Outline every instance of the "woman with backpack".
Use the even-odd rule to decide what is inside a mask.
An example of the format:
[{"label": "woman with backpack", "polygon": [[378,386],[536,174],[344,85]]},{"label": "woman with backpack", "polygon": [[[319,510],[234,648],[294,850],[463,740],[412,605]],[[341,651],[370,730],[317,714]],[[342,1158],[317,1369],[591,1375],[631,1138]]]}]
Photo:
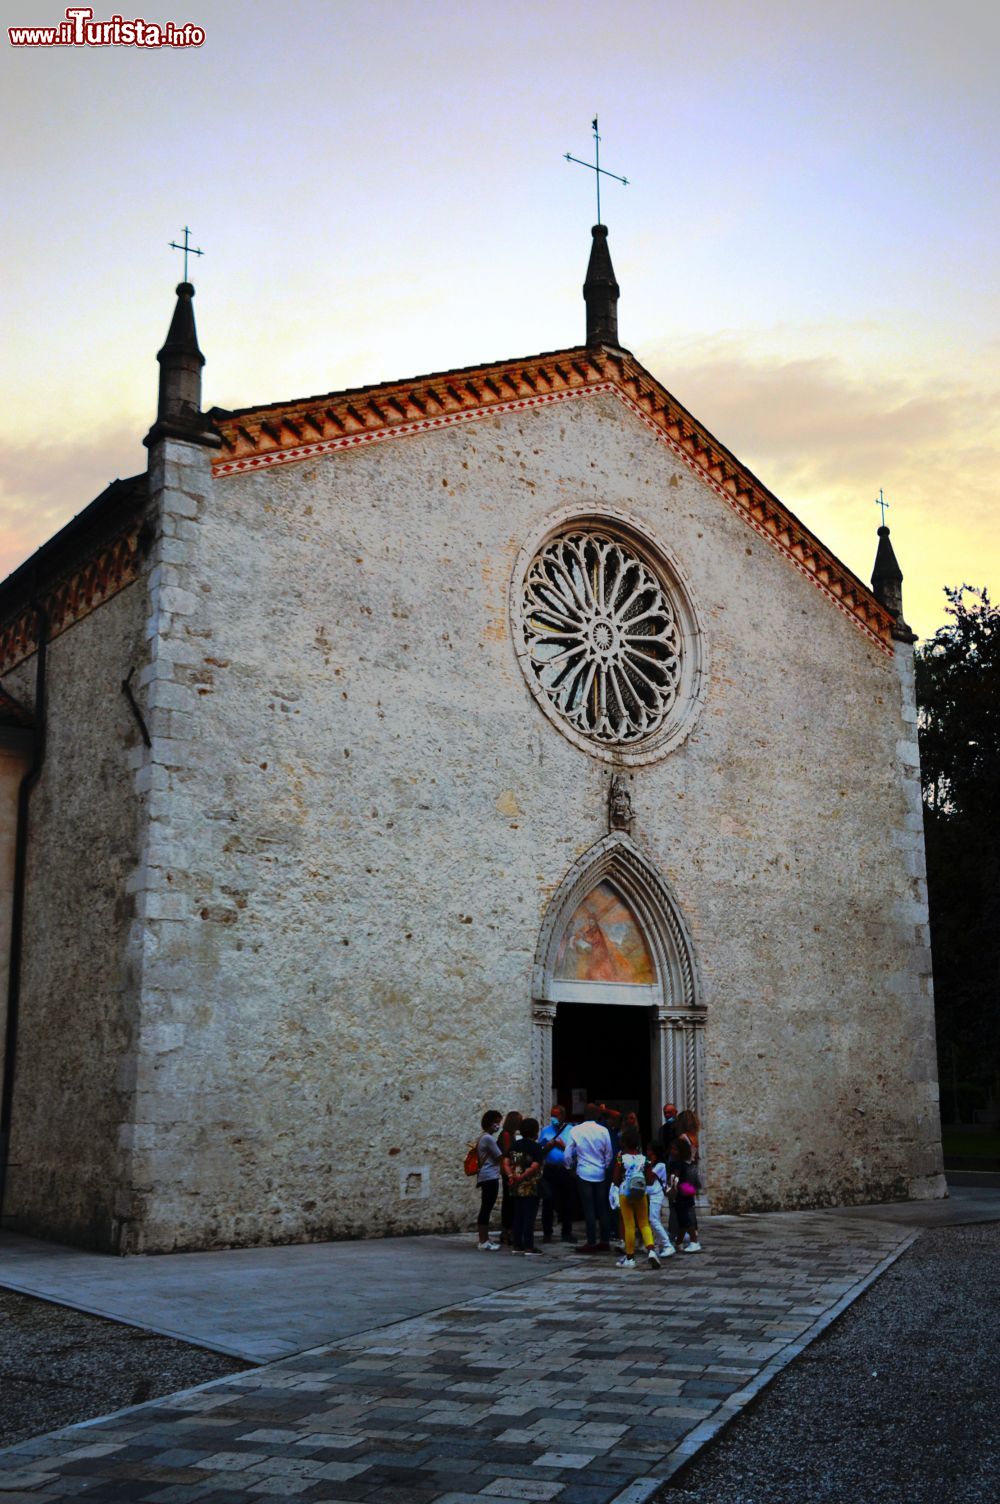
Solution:
[{"label": "woman with backpack", "polygon": [[480,1251],[496,1251],[499,1246],[490,1239],[489,1230],[490,1217],[499,1192],[502,1155],[496,1136],[502,1121],[500,1112],[488,1109],[481,1118],[481,1135],[475,1147],[477,1166],[476,1185],[480,1192],[480,1208],[477,1221],[478,1247]]},{"label": "woman with backpack", "polygon": [[618,1189],[620,1211],[623,1225],[625,1248],[623,1256],[617,1260],[617,1268],[635,1268],[634,1250],[637,1227],[647,1254],[649,1268],[660,1268],[660,1259],[654,1247],[654,1238],[648,1215],[648,1189],[654,1178],[649,1161],[640,1149],[641,1137],[635,1128],[628,1127],[623,1130],[621,1137],[621,1149],[614,1163],[613,1182]]}]

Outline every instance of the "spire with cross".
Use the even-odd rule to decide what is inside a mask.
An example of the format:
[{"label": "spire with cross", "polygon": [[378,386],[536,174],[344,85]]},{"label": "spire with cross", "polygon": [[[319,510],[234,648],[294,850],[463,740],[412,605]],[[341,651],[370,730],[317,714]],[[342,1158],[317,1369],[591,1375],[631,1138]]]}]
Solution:
[{"label": "spire with cross", "polygon": [[575,157],[568,153],[564,154],[567,161],[582,165],[595,172],[596,193],[597,201],[597,223],[601,224],[600,183],[600,178],[603,174],[619,182],[624,186],[628,186],[629,179],[610,172],[600,166],[599,157],[599,149],[601,139],[598,128],[598,118],[595,114],[592,123],[595,148],[595,162],[591,164]]},{"label": "spire with cross", "polygon": [[592,230],[593,242],[583,292],[586,305],[586,344],[593,346],[603,345],[619,348],[617,316],[617,305],[620,289],[615,277],[607,242],[608,230],[601,222],[600,197],[600,175],[609,176],[627,187],[628,179],[609,172],[600,166],[599,156],[600,138],[596,114],[592,122],[595,145],[595,163],[587,163],[566,152],[565,159],[594,171],[597,193],[597,221]]},{"label": "spire with cross", "polygon": [[875,563],[871,579],[872,591],[877,598],[894,616],[893,637],[900,641],[912,644],[917,640],[903,618],[902,590],[903,576],[890,540],[890,531],[885,521],[885,513],[889,508],[881,488],[874,504],[881,508],[882,520],[877,530],[878,542]]},{"label": "spire with cross", "polygon": [[188,280],[188,259],[190,255],[202,256],[203,251],[190,245],[190,228],[185,225],[183,243],[171,241],[170,246],[184,254],[184,279],[176,288],[177,299],[166,340],[157,355],[160,371],[157,417],[144,442],[152,454],[164,440],[177,439],[206,447],[218,448],[221,441],[211,422],[201,411],[201,373],[205,360],[198,343],[193,304],[195,290]]},{"label": "spire with cross", "polygon": [[874,503],[881,508],[882,515],[881,517],[882,525],[885,526],[885,512],[890,508],[890,504],[884,501],[883,490],[880,486],[879,496]]},{"label": "spire with cross", "polygon": [[184,257],[183,283],[188,283],[188,261],[189,255],[201,256],[205,253],[200,249],[192,247],[189,243],[190,229],[186,225],[183,232],[184,238],[183,244],[173,241],[169,242],[169,246],[182,252]]}]

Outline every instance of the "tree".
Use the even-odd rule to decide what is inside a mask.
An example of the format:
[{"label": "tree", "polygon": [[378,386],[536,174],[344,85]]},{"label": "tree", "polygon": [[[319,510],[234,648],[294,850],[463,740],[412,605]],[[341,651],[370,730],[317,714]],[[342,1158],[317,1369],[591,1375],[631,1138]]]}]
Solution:
[{"label": "tree", "polygon": [[963,585],[946,591],[949,621],[915,654],[928,876],[928,892],[934,965],[938,1046],[943,1078],[955,1071],[985,1106],[1000,1068],[1000,714],[1000,608],[992,603],[986,589]]}]

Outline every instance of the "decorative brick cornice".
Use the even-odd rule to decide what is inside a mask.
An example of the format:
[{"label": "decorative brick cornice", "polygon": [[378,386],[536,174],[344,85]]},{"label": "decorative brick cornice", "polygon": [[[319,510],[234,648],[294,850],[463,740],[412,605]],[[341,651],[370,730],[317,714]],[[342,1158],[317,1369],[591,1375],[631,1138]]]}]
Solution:
[{"label": "decorative brick cornice", "polygon": [[258,408],[210,414],[223,443],[212,472],[220,478],[413,436],[506,413],[531,409],[603,393],[613,393],[662,442],[759,535],[785,557],[882,650],[891,654],[893,617],[865,585],[795,517],[793,513],[692,416],[627,351],[578,347],[521,360],[473,367],[410,380]]},{"label": "decorative brick cornice", "polygon": [[32,555],[0,585],[0,675],[37,650],[35,606],[43,606],[48,614],[51,640],[135,580],[143,565],[143,521],[148,505],[147,475],[142,473],[125,480],[116,480]]},{"label": "decorative brick cornice", "polygon": [[[127,531],[107,543],[60,579],[52,581],[39,591],[36,600],[47,612],[50,627],[49,640],[54,639],[69,627],[86,616],[137,578],[142,564],[142,552],[139,541],[140,523],[138,518]],[[37,616],[32,603],[24,606],[0,625],[0,674],[6,673],[38,648]]]}]

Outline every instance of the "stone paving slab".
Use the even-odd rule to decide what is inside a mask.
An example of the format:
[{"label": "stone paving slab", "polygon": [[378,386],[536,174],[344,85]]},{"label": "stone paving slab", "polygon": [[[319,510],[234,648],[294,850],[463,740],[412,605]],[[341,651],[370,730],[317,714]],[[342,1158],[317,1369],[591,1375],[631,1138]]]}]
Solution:
[{"label": "stone paving slab", "polygon": [[[910,1244],[914,1233],[892,1222],[797,1212],[776,1217],[717,1218],[706,1224],[706,1252],[669,1259],[661,1271],[616,1269],[602,1259],[556,1260],[538,1278],[337,1341],[207,1386],[28,1442],[0,1454],[0,1500],[58,1500],[82,1494],[103,1504],[247,1504],[294,1497],[308,1504],[456,1504],[559,1500],[559,1504],[644,1504],[669,1476]],[[466,1250],[470,1282],[484,1256]]]},{"label": "stone paving slab", "polygon": [[[467,1235],[443,1235],[126,1258],[104,1255],[6,1233],[0,1235],[0,1286],[161,1333],[252,1362],[267,1362],[438,1307],[454,1288],[470,1297],[549,1274],[551,1259],[528,1261],[479,1254],[470,1266]],[[892,1223],[906,1228],[1000,1219],[1000,1194],[996,1189],[953,1188],[949,1199],[826,1210],[821,1217]],[[711,1218],[712,1229],[730,1222],[730,1218]],[[556,1242],[546,1252],[561,1255],[565,1250]]]}]

